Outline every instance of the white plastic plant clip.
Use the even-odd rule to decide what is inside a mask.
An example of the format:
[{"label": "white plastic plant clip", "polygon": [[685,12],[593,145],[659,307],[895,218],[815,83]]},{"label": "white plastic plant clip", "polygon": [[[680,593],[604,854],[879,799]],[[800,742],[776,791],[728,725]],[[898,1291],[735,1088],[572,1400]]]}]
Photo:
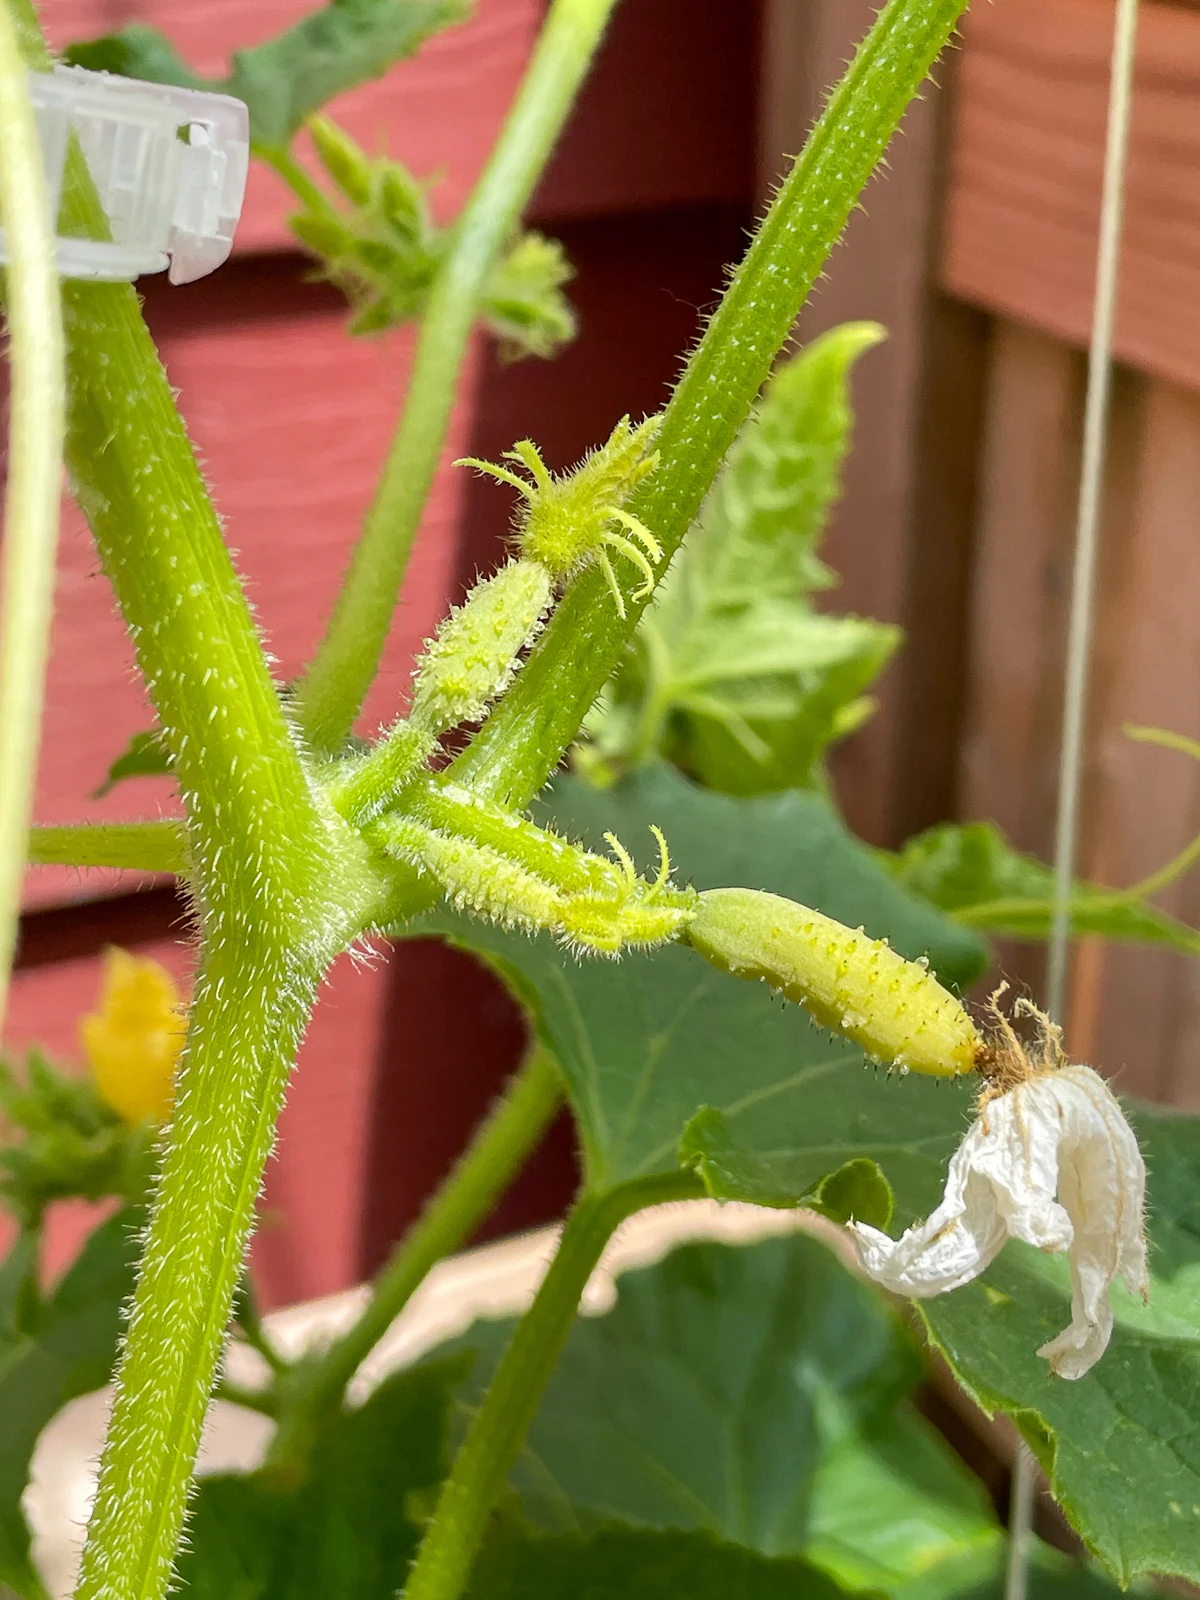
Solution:
[{"label": "white plastic plant clip", "polygon": [[[63,277],[121,282],[168,269],[171,283],[186,283],[212,272],[228,258],[244,197],[249,151],[248,111],[239,99],[220,94],[149,83],[81,68],[59,66],[51,73],[30,73],[30,90],[41,141],[52,212],[57,220],[69,135],[76,134],[108,219],[110,239],[57,236],[57,261]],[[6,259],[4,236],[0,230],[0,260]]]}]

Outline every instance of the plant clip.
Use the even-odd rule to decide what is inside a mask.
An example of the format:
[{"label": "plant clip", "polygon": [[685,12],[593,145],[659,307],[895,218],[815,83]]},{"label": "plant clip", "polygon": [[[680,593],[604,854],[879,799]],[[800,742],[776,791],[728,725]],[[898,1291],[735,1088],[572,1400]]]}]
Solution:
[{"label": "plant clip", "polygon": [[[57,264],[63,277],[104,281],[128,281],[168,269],[171,283],[187,283],[216,270],[229,256],[244,197],[249,155],[248,110],[241,100],[222,94],[154,84],[81,68],[58,66],[50,73],[29,73],[29,87],[39,132],[52,216],[58,218],[63,172],[71,135],[76,137],[108,219],[110,238],[56,237]],[[0,260],[7,259],[4,236],[0,229]]]}]

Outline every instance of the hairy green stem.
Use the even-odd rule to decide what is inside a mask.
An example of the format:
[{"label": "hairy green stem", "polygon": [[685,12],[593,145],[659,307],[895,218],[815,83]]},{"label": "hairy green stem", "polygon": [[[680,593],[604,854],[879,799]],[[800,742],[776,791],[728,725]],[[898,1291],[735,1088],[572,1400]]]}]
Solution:
[{"label": "hairy green stem", "polygon": [[317,977],[263,943],[246,949],[256,931],[246,926],[237,937],[209,943],[192,1010],[188,1045],[120,1364],[112,1415],[77,1593],[81,1600],[157,1600],[166,1592],[183,1523],[187,1491],[265,1164],[292,1059],[312,1004]]},{"label": "hairy green stem", "polygon": [[[656,440],[660,463],[626,507],[652,531],[669,558],[680,545],[797,317],[801,306],[913,97],[966,7],[967,0],[890,0],[859,49],[766,215],[672,395]],[[624,576],[625,615],[622,619],[605,595],[605,578],[591,568],[571,586],[519,679],[452,769],[464,783],[519,807],[529,802],[553,771],[620,658],[647,602],[634,596],[639,579]]]},{"label": "hairy green stem", "polygon": [[189,856],[203,931],[203,957],[173,1120],[148,1231],[78,1592],[82,1600],[160,1600],[168,1584],[203,1419],[288,1074],[325,964],[356,930],[367,892],[367,871],[349,831],[320,807],[300,760],[213,511],[131,288],[80,284],[66,293],[71,354],[69,459],[76,488],[134,640],[188,810]]},{"label": "hairy green stem", "polygon": [[552,1056],[536,1042],[458,1161],[376,1279],[370,1301],[357,1322],[308,1369],[296,1368],[297,1393],[284,1411],[268,1459],[267,1466],[288,1474],[303,1469],[322,1421],[341,1404],[347,1385],[434,1265],[464,1243],[488,1214],[535,1148],[562,1102],[561,1082]]},{"label": "hairy green stem", "polygon": [[62,314],[54,252],[54,229],[19,35],[7,5],[0,2],[0,221],[4,229],[7,264],[5,293],[12,378],[2,565],[0,569],[0,1035],[3,1030],[11,965],[16,942],[27,835],[33,799],[53,601],[65,415],[64,345]]},{"label": "hairy green stem", "polygon": [[599,1195],[583,1194],[568,1218],[555,1257],[529,1311],[519,1323],[439,1497],[439,1501],[404,1590],[404,1600],[456,1600],[465,1587],[491,1511],[503,1488],[510,1468],[526,1438],[547,1383],[569,1333],[585,1285],[615,1229],[635,1211],[668,1201],[699,1196],[704,1191],[695,1175],[681,1173],[639,1181]]},{"label": "hairy green stem", "polygon": [[[170,388],[130,285],[69,283],[63,292],[69,359],[67,458],[72,480],[135,645],[188,811],[189,856],[205,940],[189,1034],[116,1385],[113,1413],[77,1592],[85,1600],[161,1600],[169,1580],[200,1432],[287,1075],[324,966],[365,918],[373,883],[361,845],[318,798],[302,763]],[[80,154],[72,151],[64,184],[63,225],[95,234],[106,225]],[[29,0],[14,0],[34,67],[47,62]]]},{"label": "hairy green stem", "polygon": [[252,152],[269,165],[288,186],[302,203],[311,209],[328,215],[337,216],[338,212],[304,167],[288,149],[252,142]]},{"label": "hairy green stem", "polygon": [[402,720],[393,725],[387,736],[364,757],[335,763],[335,773],[326,786],[329,799],[340,814],[356,825],[361,826],[397,800],[402,790],[422,768],[437,748],[437,737]]},{"label": "hairy green stem", "polygon": [[461,366],[487,278],[514,228],[563,126],[617,0],[554,0],[501,136],[454,230],[453,241],[435,279],[422,321],[406,405],[375,496],[321,646],[296,692],[301,722],[315,747],[329,752],[341,746],[377,670],[404,574],[445,438]]},{"label": "hairy green stem", "polygon": [[82,868],[109,868],[150,873],[187,874],[187,833],[183,824],[169,819],[136,823],[41,826],[30,829],[27,856],[31,864],[56,864]]}]

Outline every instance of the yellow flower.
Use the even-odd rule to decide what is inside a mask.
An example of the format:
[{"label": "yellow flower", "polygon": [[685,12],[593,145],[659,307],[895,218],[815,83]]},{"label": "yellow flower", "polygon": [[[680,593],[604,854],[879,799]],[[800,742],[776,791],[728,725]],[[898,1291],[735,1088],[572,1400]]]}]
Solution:
[{"label": "yellow flower", "polygon": [[174,1075],[187,1029],[179,994],[171,975],[154,960],[135,957],[122,949],[111,947],[107,950],[99,1010],[80,1019],[80,1037],[100,1096],[106,1104],[129,1124],[164,1121],[170,1109]]}]

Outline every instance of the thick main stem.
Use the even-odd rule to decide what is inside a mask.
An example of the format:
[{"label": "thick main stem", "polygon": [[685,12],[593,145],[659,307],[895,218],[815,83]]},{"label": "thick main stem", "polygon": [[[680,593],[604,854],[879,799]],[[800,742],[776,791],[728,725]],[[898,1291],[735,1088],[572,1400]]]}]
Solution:
[{"label": "thick main stem", "polygon": [[666,1201],[695,1197],[703,1191],[694,1175],[681,1173],[633,1183],[601,1195],[583,1194],[567,1221],[555,1257],[530,1309],[518,1325],[448,1478],[404,1591],[404,1600],[456,1600],[466,1586],[489,1516],[535,1416],[545,1388],[571,1328],[583,1290],[615,1228],[636,1211]]},{"label": "thick main stem", "polygon": [[297,690],[298,713],[308,735],[317,749],[335,750],[346,736],[377,670],[406,567],[446,435],[458,377],[489,274],[520,217],[561,130],[617,0],[554,0],[504,130],[455,228],[453,242],[435,280],[422,321],[407,401],[382,477],[322,644]]},{"label": "thick main stem", "polygon": [[545,1048],[537,1043],[476,1132],[470,1144],[377,1278],[370,1301],[357,1322],[323,1354],[318,1365],[302,1377],[303,1387],[294,1405],[284,1414],[267,1465],[286,1472],[302,1466],[322,1418],[341,1403],[348,1383],[438,1261],[465,1243],[525,1163],[563,1101],[559,1072]]},{"label": "thick main stem", "polygon": [[156,705],[188,814],[189,863],[203,930],[201,973],[173,1123],[148,1230],[133,1314],[117,1374],[117,1396],[78,1590],[81,1600],[161,1600],[183,1524],[187,1491],[222,1338],[287,1077],[323,966],[363,922],[370,880],[361,845],[318,801],[302,764],[208,497],[131,287],[71,284],[65,294],[71,354],[68,462]]},{"label": "thick main stem", "polygon": [[4,227],[7,264],[5,293],[11,374],[10,421],[0,598],[0,1036],[3,1029],[12,956],[15,949],[26,842],[33,797],[54,586],[64,424],[64,340],[51,217],[38,136],[18,34],[7,5],[0,2],[0,222]]},{"label": "thick main stem", "polygon": [[188,1063],[181,1080],[136,1289],[77,1594],[83,1600],[157,1600],[167,1589],[212,1382],[229,1321],[232,1297],[290,1067],[311,1006],[317,978],[263,950],[257,959],[233,941],[210,951],[198,982],[190,1023]]},{"label": "thick main stem", "polygon": [[[139,667],[155,703],[188,813],[189,858],[204,935],[202,965],[175,1113],[150,1220],[78,1592],[89,1600],[161,1600],[182,1526],[193,1463],[262,1173],[289,1069],[323,966],[364,919],[372,882],[361,844],[320,804],[308,779],[163,370],[129,285],[69,283],[63,293],[69,356],[67,466],[137,651]],[[81,156],[72,149],[65,174],[62,222],[70,230],[101,234],[106,224]],[[11,0],[30,67],[48,63],[29,0]]]},{"label": "thick main stem", "polygon": [[[656,439],[661,464],[627,506],[653,533],[669,558],[683,539],[793,325],[801,306],[913,97],[962,14],[968,0],[889,0],[858,52],[782,186],[672,396]],[[635,597],[636,583],[626,578],[623,619],[605,596],[605,579],[592,568],[569,589],[528,664],[514,686],[455,765],[455,775],[473,787],[519,807],[529,802],[552,772],[617,663],[647,602]]]}]

